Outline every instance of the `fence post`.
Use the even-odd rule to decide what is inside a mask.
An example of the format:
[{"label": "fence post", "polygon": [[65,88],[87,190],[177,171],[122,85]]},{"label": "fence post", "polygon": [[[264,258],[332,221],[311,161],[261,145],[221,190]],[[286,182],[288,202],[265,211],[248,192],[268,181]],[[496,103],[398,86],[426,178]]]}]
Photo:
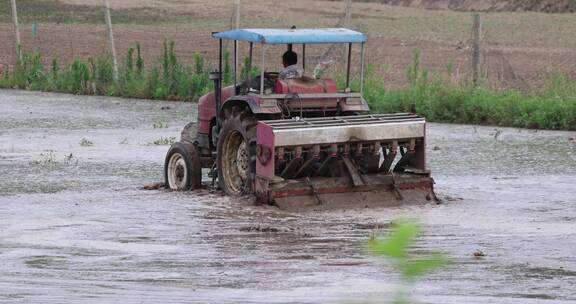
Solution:
[{"label": "fence post", "polygon": [[[238,63],[239,59],[238,50],[238,45],[237,41],[234,41],[234,86],[236,86],[237,78]],[[239,29],[240,27],[240,0],[235,0],[235,29]]]},{"label": "fence post", "polygon": [[350,27],[351,20],[351,16],[352,0],[346,0],[346,8],[345,13],[344,26],[346,27]]},{"label": "fence post", "polygon": [[19,29],[17,11],[16,0],[11,0],[12,13],[14,29],[15,30],[16,46],[15,44],[16,49],[16,53],[18,60],[21,60],[21,42]]},{"label": "fence post", "polygon": [[235,10],[235,29],[236,29],[240,28],[240,0],[235,0],[234,4]]},{"label": "fence post", "polygon": [[104,10],[107,29],[107,32],[111,50],[113,62],[113,66],[114,72],[113,76],[116,81],[118,78],[118,67],[117,60],[116,51],[113,33],[111,17],[110,11],[109,2],[108,0],[102,0],[103,2],[103,8]]},{"label": "fence post", "polygon": [[480,77],[481,45],[481,40],[482,24],[480,14],[474,14],[473,21],[473,37],[472,55],[473,83],[474,87],[478,87]]}]

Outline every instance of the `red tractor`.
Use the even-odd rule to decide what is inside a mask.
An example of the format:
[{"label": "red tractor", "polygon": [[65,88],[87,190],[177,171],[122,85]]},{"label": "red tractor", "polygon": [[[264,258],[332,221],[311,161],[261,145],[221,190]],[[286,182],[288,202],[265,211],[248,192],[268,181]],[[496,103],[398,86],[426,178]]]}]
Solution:
[{"label": "red tractor", "polygon": [[[254,194],[258,202],[278,205],[283,208],[296,208],[306,206],[358,205],[362,207],[380,204],[393,205],[402,202],[418,202],[436,199],[433,190],[433,180],[425,164],[425,118],[406,113],[369,115],[369,107],[363,97],[365,45],[367,38],[363,33],[341,28],[322,29],[243,29],[214,33],[213,37],[219,40],[219,70],[211,74],[216,90],[200,98],[198,106],[198,122],[185,127],[180,141],[171,146],[165,161],[165,181],[168,188],[175,190],[196,189],[202,187],[202,168],[209,168],[213,183],[217,178],[219,188],[231,196]],[[270,45],[301,45],[301,68],[306,71],[306,45],[343,43],[348,46],[346,88],[339,91],[334,80],[306,77],[282,79],[278,73],[265,71],[266,48]],[[253,44],[261,44],[261,74],[238,82],[237,59],[239,42],[249,43],[248,71],[252,69]],[[233,41],[234,50],[233,76],[235,85],[222,88],[223,40]],[[360,93],[350,90],[350,69],[354,44],[360,44]]]}]

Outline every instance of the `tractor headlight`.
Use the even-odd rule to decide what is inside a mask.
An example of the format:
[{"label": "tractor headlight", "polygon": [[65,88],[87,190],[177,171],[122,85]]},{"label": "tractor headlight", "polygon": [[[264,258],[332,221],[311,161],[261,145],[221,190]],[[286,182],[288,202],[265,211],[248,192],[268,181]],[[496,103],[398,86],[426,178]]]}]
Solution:
[{"label": "tractor headlight", "polygon": [[347,106],[348,105],[361,105],[362,103],[362,99],[360,98],[347,98],[345,102]]},{"label": "tractor headlight", "polygon": [[262,99],[260,103],[260,106],[263,107],[275,107],[277,106],[277,102],[276,99]]}]

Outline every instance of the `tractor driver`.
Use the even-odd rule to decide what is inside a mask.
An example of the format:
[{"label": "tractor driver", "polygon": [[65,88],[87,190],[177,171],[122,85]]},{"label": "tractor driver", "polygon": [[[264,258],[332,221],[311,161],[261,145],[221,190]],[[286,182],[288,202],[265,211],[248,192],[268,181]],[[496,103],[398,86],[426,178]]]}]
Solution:
[{"label": "tractor driver", "polygon": [[298,58],[297,54],[293,50],[288,50],[283,54],[282,58],[284,69],[279,73],[278,78],[282,80],[297,78],[301,78],[304,74],[304,70],[297,66]]}]

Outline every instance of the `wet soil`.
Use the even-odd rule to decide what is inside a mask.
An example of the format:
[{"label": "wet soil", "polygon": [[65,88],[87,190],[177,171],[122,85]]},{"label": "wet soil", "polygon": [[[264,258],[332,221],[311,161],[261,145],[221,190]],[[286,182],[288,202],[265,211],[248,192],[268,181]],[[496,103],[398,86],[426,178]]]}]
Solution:
[{"label": "wet soil", "polygon": [[209,189],[185,193],[140,189],[145,185],[161,182],[164,155],[169,146],[151,144],[161,138],[178,137],[181,127],[195,119],[195,104],[62,95],[0,90],[0,303],[381,303],[390,298],[398,279],[387,262],[366,255],[362,247],[371,234],[387,231],[391,221],[403,217],[418,218],[427,228],[415,251],[445,250],[453,259],[451,266],[416,283],[414,295],[421,303],[575,303],[576,292],[576,132],[555,132],[442,124],[428,125],[428,159],[444,204],[373,209],[353,209],[316,212],[285,212],[269,206],[253,206],[249,199],[231,199]]}]

